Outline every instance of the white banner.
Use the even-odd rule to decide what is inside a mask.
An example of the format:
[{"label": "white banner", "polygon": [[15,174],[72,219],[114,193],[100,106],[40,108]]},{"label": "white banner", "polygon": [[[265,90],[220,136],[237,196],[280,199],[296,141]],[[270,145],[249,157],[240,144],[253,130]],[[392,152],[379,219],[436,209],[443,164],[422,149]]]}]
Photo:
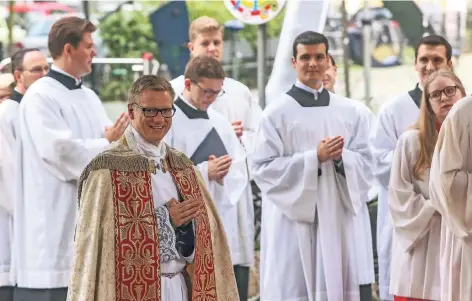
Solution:
[{"label": "white banner", "polygon": [[325,25],[330,2],[329,0],[312,1],[302,0],[289,0],[287,4],[284,21],[275,57],[273,69],[266,88],[266,105],[269,105],[274,98],[289,90],[291,86],[295,83],[296,77],[296,73],[291,64],[291,59],[293,55],[292,45],[295,38],[301,33],[309,30],[322,33]]}]

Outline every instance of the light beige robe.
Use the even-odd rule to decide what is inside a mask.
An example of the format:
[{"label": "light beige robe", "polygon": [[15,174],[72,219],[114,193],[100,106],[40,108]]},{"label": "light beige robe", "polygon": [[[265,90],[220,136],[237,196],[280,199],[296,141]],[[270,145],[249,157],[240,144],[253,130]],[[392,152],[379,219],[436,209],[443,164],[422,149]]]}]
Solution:
[{"label": "light beige robe", "polygon": [[413,175],[413,169],[418,157],[420,147],[418,134],[418,130],[409,130],[402,135],[397,144],[393,161],[388,192],[388,202],[394,226],[391,275],[390,280],[390,293],[397,296],[408,297],[430,300],[440,300],[439,248],[441,225],[441,217],[432,205],[429,199],[429,168],[422,173],[422,180],[416,179]]},{"label": "light beige robe", "polygon": [[441,301],[472,301],[472,97],[468,96],[455,104],[442,125],[432,162],[430,178],[430,187],[431,201],[435,207],[442,215],[441,248],[440,260],[441,270]]}]

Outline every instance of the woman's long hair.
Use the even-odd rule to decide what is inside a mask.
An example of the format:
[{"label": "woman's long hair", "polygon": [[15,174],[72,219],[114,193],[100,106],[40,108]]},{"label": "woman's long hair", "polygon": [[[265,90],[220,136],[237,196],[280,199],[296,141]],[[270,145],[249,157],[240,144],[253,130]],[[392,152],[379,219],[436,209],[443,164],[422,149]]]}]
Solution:
[{"label": "woman's long hair", "polygon": [[438,136],[437,125],[440,122],[433,111],[431,105],[430,100],[428,96],[431,92],[429,87],[432,82],[439,77],[444,77],[452,79],[462,94],[462,97],[467,96],[463,85],[461,81],[452,71],[446,70],[440,70],[431,74],[428,78],[424,86],[423,91],[419,117],[417,122],[411,127],[419,131],[419,136],[420,148],[417,160],[413,168],[413,175],[417,180],[422,180],[421,176],[424,171],[431,166],[432,158]]}]

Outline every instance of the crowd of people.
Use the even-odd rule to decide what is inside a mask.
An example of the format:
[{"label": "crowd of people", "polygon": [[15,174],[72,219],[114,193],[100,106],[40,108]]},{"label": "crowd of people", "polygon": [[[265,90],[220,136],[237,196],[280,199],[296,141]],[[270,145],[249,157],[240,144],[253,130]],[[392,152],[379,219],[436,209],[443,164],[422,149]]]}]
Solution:
[{"label": "crowd of people", "polygon": [[424,36],[415,49],[415,66],[419,79],[413,89],[384,103],[376,117],[363,103],[335,94],[337,67],[324,35],[309,30],[299,34],[293,42],[292,65],[298,75],[291,88],[262,111],[245,85],[226,76],[222,64],[223,26],[211,17],[201,17],[190,23],[188,47],[192,55],[184,74],[171,81],[156,75],[142,75],[129,88],[127,108],[114,122],[110,121],[98,96],[82,84],[82,77],[90,72],[96,51],[91,34],[97,29],[90,21],[75,16],[59,19],[49,32],[48,45],[53,61],[51,67],[39,49],[22,49],[13,55],[11,64],[13,79],[1,88],[0,125],[0,301],[126,301],[248,300],[249,269],[254,265],[254,216],[252,194],[253,181],[262,193],[262,224],[260,266],[260,300],[370,301],[375,280],[371,231],[368,209],[368,192],[376,181],[380,185],[377,240],[381,300],[472,301],[471,202],[472,142],[471,127],[472,97],[468,97],[460,80],[452,71],[451,46],[442,36]]}]

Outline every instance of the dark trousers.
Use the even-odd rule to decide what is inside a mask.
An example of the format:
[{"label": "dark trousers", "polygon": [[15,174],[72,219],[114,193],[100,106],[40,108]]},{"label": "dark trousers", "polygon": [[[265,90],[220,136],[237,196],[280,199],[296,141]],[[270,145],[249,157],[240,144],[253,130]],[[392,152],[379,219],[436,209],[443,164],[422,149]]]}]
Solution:
[{"label": "dark trousers", "polygon": [[241,301],[246,301],[248,300],[248,296],[249,276],[250,268],[245,266],[235,265],[234,267],[233,265],[239,296]]},{"label": "dark trousers", "polygon": [[0,300],[3,301],[13,301],[13,297],[14,287],[8,286],[4,286],[6,287],[0,287]]},{"label": "dark trousers", "polygon": [[371,284],[366,284],[368,285],[361,285],[360,288],[360,301],[372,301],[372,288]]},{"label": "dark trousers", "polygon": [[42,289],[35,289],[23,288],[15,287],[13,301],[66,301],[67,297],[67,288]]}]

